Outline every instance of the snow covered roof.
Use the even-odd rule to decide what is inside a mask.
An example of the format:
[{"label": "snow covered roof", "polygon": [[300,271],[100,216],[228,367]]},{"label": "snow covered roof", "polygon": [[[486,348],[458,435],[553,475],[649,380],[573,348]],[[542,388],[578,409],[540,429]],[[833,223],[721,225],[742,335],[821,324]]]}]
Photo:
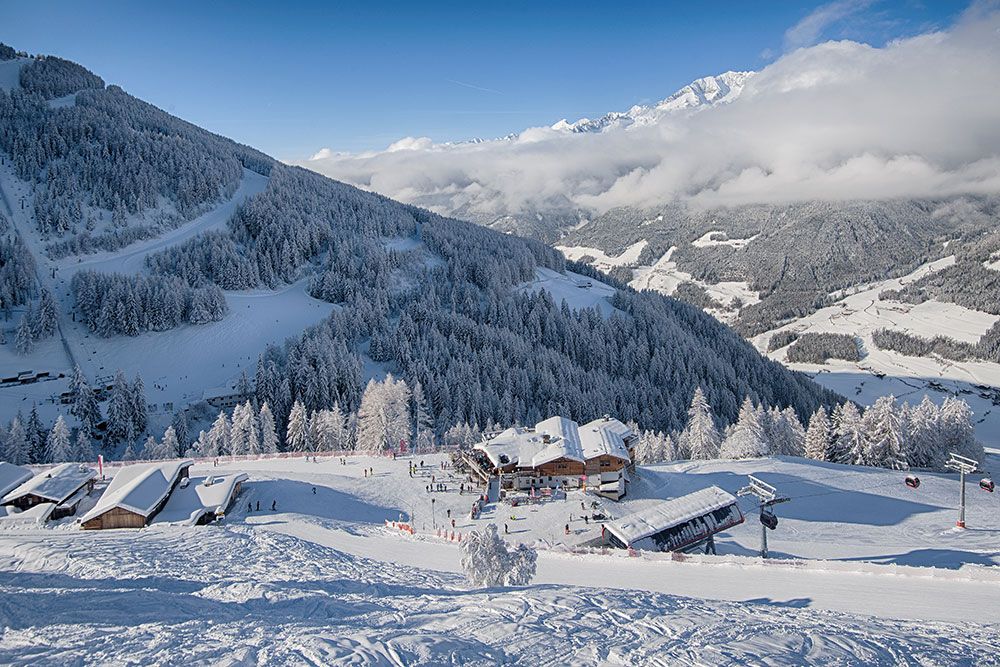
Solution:
[{"label": "snow covered roof", "polygon": [[621,433],[631,434],[631,430],[616,419],[598,419],[581,428],[575,421],[562,417],[551,417],[536,424],[533,429],[518,427],[509,428],[474,447],[485,453],[494,466],[502,467],[512,463],[522,467],[537,467],[561,458],[582,462],[605,454],[626,460],[630,459]]},{"label": "snow covered roof", "polygon": [[615,457],[627,461],[631,461],[624,440],[620,434],[611,429],[595,426],[591,423],[579,428],[579,437],[584,455],[587,460],[604,455]]},{"label": "snow covered roof", "polygon": [[226,474],[191,479],[186,487],[175,490],[157,517],[156,522],[177,523],[194,526],[202,516],[224,510],[229,504],[235,491],[236,485],[247,480],[249,476],[245,473]]},{"label": "snow covered roof", "polygon": [[696,518],[737,503],[737,498],[715,485],[684,496],[664,501],[639,512],[606,523],[605,527],[625,544],[631,544]]},{"label": "snow covered roof", "polygon": [[116,475],[94,507],[80,519],[82,523],[97,517],[114,508],[122,508],[147,518],[156,507],[169,493],[175,481],[184,469],[193,465],[193,460],[172,460],[158,463],[137,464],[124,467]]},{"label": "snow covered roof", "polygon": [[626,440],[635,434],[631,428],[616,418],[606,416],[591,421],[580,428],[594,427],[607,430],[618,435],[624,440]]},{"label": "snow covered roof", "polygon": [[29,469],[6,462],[0,461],[0,499],[2,497],[28,480],[32,478],[32,473]]},{"label": "snow covered roof", "polygon": [[74,463],[64,463],[36,475],[5,495],[0,502],[6,504],[28,495],[34,495],[58,504],[67,499],[88,482],[96,477],[97,473],[92,469],[86,466]]}]

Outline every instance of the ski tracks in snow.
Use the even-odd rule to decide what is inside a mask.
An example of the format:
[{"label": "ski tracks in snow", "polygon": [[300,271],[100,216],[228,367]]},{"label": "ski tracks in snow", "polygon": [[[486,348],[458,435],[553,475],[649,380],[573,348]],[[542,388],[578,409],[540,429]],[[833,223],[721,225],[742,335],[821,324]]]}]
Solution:
[{"label": "ski tracks in snow", "polygon": [[0,663],[17,665],[78,662],[221,664],[363,664],[386,665],[439,664],[742,664],[775,655],[774,665],[833,661],[842,664],[971,663],[996,640],[995,627],[964,626],[962,643],[951,641],[955,628],[949,624],[884,621],[804,608],[807,601],[710,602],[646,592],[551,585],[468,591],[458,575],[395,565],[348,554],[306,539],[236,522],[232,525],[193,528],[157,527],[134,533],[0,534]]}]

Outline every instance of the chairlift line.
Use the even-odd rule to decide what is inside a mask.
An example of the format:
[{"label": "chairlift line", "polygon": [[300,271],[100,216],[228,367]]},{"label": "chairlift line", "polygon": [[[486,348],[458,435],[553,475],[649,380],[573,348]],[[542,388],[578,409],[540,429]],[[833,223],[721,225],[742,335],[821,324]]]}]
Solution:
[{"label": "chairlift line", "polygon": [[738,496],[754,495],[759,501],[759,518],[761,525],[761,545],[760,554],[763,559],[768,558],[767,531],[777,529],[778,519],[771,508],[774,505],[787,502],[792,498],[779,496],[775,487],[752,475],[748,475],[749,484],[737,492]]},{"label": "chairlift line", "polygon": [[[979,467],[979,463],[972,459],[951,452],[949,459],[944,466],[950,469],[958,471],[960,475],[960,502],[959,517],[956,526],[963,529],[966,528],[965,518],[966,512],[966,498],[965,479],[966,475],[977,471]],[[981,480],[980,486],[984,489],[983,485]]]}]

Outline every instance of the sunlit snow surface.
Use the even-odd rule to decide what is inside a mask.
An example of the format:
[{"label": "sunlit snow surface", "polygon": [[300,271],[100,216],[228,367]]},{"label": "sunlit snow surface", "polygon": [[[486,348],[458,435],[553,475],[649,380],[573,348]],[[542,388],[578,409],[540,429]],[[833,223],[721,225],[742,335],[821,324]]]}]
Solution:
[{"label": "sunlit snow surface", "polygon": [[[469,590],[458,571],[458,548],[420,528],[432,520],[425,483],[448,476],[436,467],[441,458],[428,456],[417,479],[407,476],[408,460],[351,458],[345,467],[336,459],[264,461],[200,468],[195,475],[246,468],[252,480],[222,524],[202,527],[156,526],[139,531],[79,532],[69,519],[52,528],[3,527],[0,535],[0,664],[130,663],[153,664],[693,664],[991,664],[998,630],[1000,587],[996,578],[975,581],[970,566],[915,577],[907,568],[884,570],[847,560],[801,568],[730,556],[684,562],[541,551],[536,583],[523,589]],[[939,505],[955,488],[928,482],[926,495],[913,492],[894,479],[898,473],[813,464],[790,459],[733,463],[674,464],[640,472],[635,505],[712,481],[731,489],[747,471],[759,471],[796,499],[778,509],[783,521],[773,535],[775,552],[868,550],[892,555],[901,543],[984,545],[990,536],[950,531],[952,511]],[[580,499],[574,496],[532,509],[491,508],[487,520],[530,525],[518,536],[543,535],[546,523],[563,523]],[[759,525],[750,520],[720,541],[720,553],[739,553],[756,544]],[[450,507],[461,531],[474,522],[458,512],[471,498],[457,494],[435,493],[437,522]],[[416,538],[384,528],[382,520],[415,511]],[[995,537],[1000,525],[982,498],[970,515]],[[598,532],[577,519],[572,522],[574,541]],[[806,496],[836,489],[848,490],[842,495]],[[364,478],[361,469],[375,467],[375,477]]]}]

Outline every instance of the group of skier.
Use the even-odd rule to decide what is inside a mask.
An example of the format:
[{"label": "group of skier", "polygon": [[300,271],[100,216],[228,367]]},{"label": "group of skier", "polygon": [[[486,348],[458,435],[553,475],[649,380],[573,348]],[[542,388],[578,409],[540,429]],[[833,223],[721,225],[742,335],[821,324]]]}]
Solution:
[{"label": "group of skier", "polygon": [[[256,502],[256,508],[254,508],[252,503],[248,501],[247,512],[250,513],[257,511],[261,511],[260,502],[258,499]],[[271,511],[276,511],[276,500],[272,500]],[[315,494],[315,488],[314,491]]]}]

